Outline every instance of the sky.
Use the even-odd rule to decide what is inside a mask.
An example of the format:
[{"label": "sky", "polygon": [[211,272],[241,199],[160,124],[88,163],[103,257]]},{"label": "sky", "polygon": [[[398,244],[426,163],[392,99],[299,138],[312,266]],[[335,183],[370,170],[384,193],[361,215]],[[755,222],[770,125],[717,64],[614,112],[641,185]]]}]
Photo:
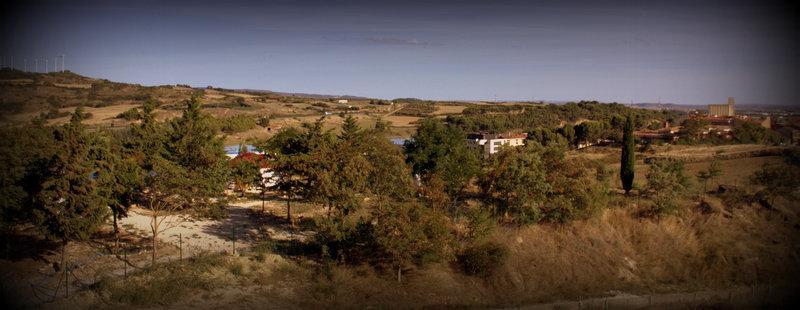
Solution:
[{"label": "sky", "polygon": [[320,1],[86,1],[4,1],[2,13],[2,56],[6,65],[22,69],[26,58],[31,71],[33,59],[53,59],[63,53],[66,69],[87,76],[146,85],[178,84],[338,95],[353,95],[387,99],[403,97],[444,100],[537,100],[556,101],[593,100],[608,102],[655,102],[687,104],[723,103],[731,95],[741,104],[800,104],[796,77],[798,62],[797,8],[768,1]]}]

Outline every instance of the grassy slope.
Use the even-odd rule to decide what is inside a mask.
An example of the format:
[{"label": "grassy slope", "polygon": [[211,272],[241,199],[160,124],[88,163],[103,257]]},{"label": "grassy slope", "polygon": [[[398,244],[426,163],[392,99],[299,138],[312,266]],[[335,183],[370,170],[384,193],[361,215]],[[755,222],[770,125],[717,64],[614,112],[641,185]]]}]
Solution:
[{"label": "grassy slope", "polygon": [[[562,225],[541,224],[524,227],[499,227],[490,238],[507,246],[511,252],[507,261],[496,273],[484,278],[466,276],[447,264],[430,265],[422,269],[408,270],[402,284],[398,284],[392,274],[385,274],[364,266],[322,266],[315,262],[283,256],[266,246],[240,257],[215,257],[213,265],[202,263],[180,267],[168,264],[161,269],[141,272],[125,285],[120,279],[105,282],[80,300],[86,307],[109,302],[113,305],[175,305],[195,307],[240,307],[311,308],[328,307],[332,308],[458,306],[513,306],[560,300],[575,300],[608,295],[612,291],[640,294],[695,291],[754,285],[792,285],[800,273],[798,254],[800,250],[800,216],[795,203],[781,199],[776,210],[770,211],[756,205],[740,207],[722,207],[719,199],[709,196],[705,198],[718,207],[713,213],[702,213],[694,200],[687,199],[678,213],[657,219],[637,218],[640,203],[645,205],[645,200],[617,195],[610,199],[608,208],[590,218]],[[755,169],[763,161],[778,161],[773,157],[731,159],[723,165],[723,183],[744,184],[748,175],[740,171]]]}]

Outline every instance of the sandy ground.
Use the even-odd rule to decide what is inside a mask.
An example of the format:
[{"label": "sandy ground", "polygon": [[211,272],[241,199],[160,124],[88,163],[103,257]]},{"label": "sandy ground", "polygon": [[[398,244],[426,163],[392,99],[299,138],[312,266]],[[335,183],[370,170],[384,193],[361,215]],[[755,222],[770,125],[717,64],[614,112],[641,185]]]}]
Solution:
[{"label": "sandy ground", "polygon": [[[159,230],[159,240],[178,246],[182,244],[185,255],[190,256],[205,251],[221,252],[233,250],[233,240],[236,240],[236,248],[245,248],[252,245],[254,235],[258,234],[258,229],[249,217],[247,208],[231,206],[229,210],[229,216],[222,220],[194,220],[186,215],[171,215],[165,217]],[[137,209],[130,212],[129,216],[120,220],[120,226],[127,230],[132,230],[146,237],[151,237],[152,233],[150,228],[151,218],[146,210]]]},{"label": "sandy ground", "polygon": [[[299,231],[264,221],[255,211],[260,211],[261,201],[246,201],[237,203],[228,207],[228,216],[221,220],[197,220],[182,214],[165,216],[159,231],[159,241],[183,247],[184,256],[191,256],[204,251],[213,252],[232,252],[235,245],[237,251],[248,248],[264,239],[280,240],[293,239],[303,239],[309,236],[311,232]],[[129,212],[128,217],[120,219],[120,228],[150,238],[152,234],[150,224],[152,219],[147,210],[139,209],[134,209]],[[268,201],[266,210],[268,215],[277,214],[282,215],[285,211],[280,203],[273,201]]]}]

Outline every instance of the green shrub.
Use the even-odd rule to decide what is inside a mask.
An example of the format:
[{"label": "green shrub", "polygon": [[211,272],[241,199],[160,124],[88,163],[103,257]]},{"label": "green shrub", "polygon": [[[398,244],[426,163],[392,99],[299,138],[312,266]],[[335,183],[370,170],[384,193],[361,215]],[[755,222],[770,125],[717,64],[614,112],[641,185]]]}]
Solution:
[{"label": "green shrub", "polygon": [[112,302],[141,306],[156,305],[168,305],[175,302],[184,295],[188,294],[192,289],[212,289],[219,285],[212,280],[207,274],[211,268],[225,264],[220,255],[198,255],[182,262],[178,262],[160,265],[154,268],[146,268],[129,276],[127,280],[105,278],[95,285],[95,289],[104,293],[107,299]]},{"label": "green shrub", "polygon": [[123,119],[129,121],[136,120],[140,119],[141,115],[139,109],[135,107],[118,114],[115,118],[119,119]]},{"label": "green shrub", "polygon": [[254,117],[246,115],[237,115],[232,117],[224,118],[219,120],[221,125],[220,129],[225,133],[230,134],[242,132],[255,128],[257,125],[256,119]]},{"label": "green shrub", "polygon": [[220,220],[226,218],[228,214],[227,210],[224,203],[213,203],[209,204],[195,208],[197,217],[205,218],[215,220]]},{"label": "green shrub", "polygon": [[458,257],[458,263],[464,273],[468,275],[485,276],[491,275],[495,271],[504,264],[508,253],[507,249],[498,243],[488,242],[483,244],[468,246]]},{"label": "green shrub", "polygon": [[489,236],[494,230],[497,224],[496,219],[492,216],[492,212],[485,208],[473,208],[466,211],[466,216],[468,235],[472,240],[481,240],[484,238]]}]

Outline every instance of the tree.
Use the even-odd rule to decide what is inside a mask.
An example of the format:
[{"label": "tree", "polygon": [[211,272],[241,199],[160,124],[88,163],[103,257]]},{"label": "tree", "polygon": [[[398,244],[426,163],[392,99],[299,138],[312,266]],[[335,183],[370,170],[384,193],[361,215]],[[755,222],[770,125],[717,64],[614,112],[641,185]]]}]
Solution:
[{"label": "tree", "polygon": [[563,126],[563,127],[559,128],[558,132],[565,138],[569,145],[575,145],[576,141],[575,134],[575,130],[573,125],[568,123]]},{"label": "tree", "polygon": [[127,216],[127,212],[133,204],[137,202],[137,198],[142,188],[142,181],[140,177],[143,173],[141,166],[132,157],[125,157],[117,153],[117,155],[112,157],[111,173],[107,174],[107,178],[102,179],[103,188],[108,192],[106,194],[109,198],[109,207],[112,213],[113,225],[115,236],[118,232],[118,218]]},{"label": "tree", "polygon": [[693,139],[699,139],[702,135],[703,131],[708,127],[709,123],[707,120],[698,118],[692,118],[682,121],[682,130],[685,134]]},{"label": "tree", "polygon": [[190,185],[192,181],[187,171],[175,163],[161,157],[153,157],[147,159],[147,164],[150,168],[142,177],[143,189],[139,196],[139,201],[150,211],[150,225],[152,236],[152,250],[151,254],[152,264],[155,265],[157,257],[157,242],[159,234],[176,224],[171,222],[165,223],[166,215],[170,213],[181,209],[191,201],[192,194]]},{"label": "tree", "polygon": [[707,182],[718,177],[721,175],[720,163],[717,157],[714,157],[709,166],[706,170],[702,170],[697,173],[697,177],[699,181],[703,183],[703,193],[707,192]]},{"label": "tree", "polygon": [[420,124],[414,136],[403,145],[406,155],[406,162],[411,164],[413,173],[420,175],[424,178],[435,173],[445,184],[445,191],[455,202],[469,183],[480,171],[480,162],[477,151],[468,147],[465,134],[459,128],[445,124],[436,119],[426,119]]},{"label": "tree", "polygon": [[262,176],[261,175],[259,163],[257,159],[246,158],[242,157],[238,157],[228,162],[231,171],[230,173],[233,179],[234,189],[239,192],[242,197],[246,190],[252,186],[257,186],[261,180]]},{"label": "tree", "polygon": [[222,193],[227,177],[227,172],[222,142],[215,127],[201,110],[196,97],[188,101],[182,117],[175,119],[166,125],[157,122],[152,114],[153,108],[151,104],[145,104],[140,125],[132,128],[130,134],[123,143],[126,165],[132,165],[122,172],[128,180],[121,183],[136,184],[138,189],[134,198],[136,202],[149,210],[151,219],[152,247],[152,263],[155,264],[157,256],[157,240],[160,233],[169,228],[164,222],[166,213],[188,208],[198,209],[219,206],[219,197]]},{"label": "tree", "polygon": [[353,139],[359,135],[361,131],[361,129],[357,123],[355,118],[351,115],[348,114],[345,118],[342,126],[341,133],[338,139],[345,140],[349,140]]},{"label": "tree", "polygon": [[650,212],[657,214],[662,214],[671,212],[677,209],[677,199],[682,196],[689,185],[689,180],[684,173],[684,163],[681,161],[667,160],[657,160],[650,164],[650,169],[646,176],[647,180],[646,193],[652,198],[654,205]]},{"label": "tree", "polygon": [[623,131],[623,141],[620,165],[620,179],[626,195],[628,195],[633,187],[635,158],[635,146],[633,132],[633,118],[629,115],[626,119]]},{"label": "tree", "polygon": [[307,179],[304,175],[306,170],[306,163],[304,155],[295,155],[279,154],[272,163],[273,176],[274,180],[273,185],[268,188],[277,192],[286,198],[287,216],[287,222],[291,222],[291,201],[296,195],[303,192],[306,188]]},{"label": "tree", "polygon": [[432,210],[413,203],[381,202],[376,204],[371,213],[372,220],[371,225],[375,241],[380,249],[388,264],[393,266],[397,271],[397,281],[401,283],[402,275],[402,269],[411,264],[422,264],[444,258],[449,237],[448,224],[444,216]]},{"label": "tree", "polygon": [[214,205],[212,198],[218,199],[224,190],[228,176],[222,138],[219,134],[219,129],[213,125],[209,116],[201,111],[198,97],[192,97],[187,103],[182,116],[173,120],[169,125],[169,133],[165,146],[165,158],[187,172],[188,181],[184,185],[192,196],[190,201],[193,208],[208,208]]},{"label": "tree", "polygon": [[547,173],[540,149],[536,145],[513,148],[504,148],[490,158],[487,169],[478,182],[486,196],[496,201],[496,214],[501,214],[506,217],[513,214],[517,220],[523,223],[537,222],[541,217],[541,208],[549,194],[553,189],[547,178]]},{"label": "tree", "polygon": [[800,185],[800,172],[796,166],[782,165],[764,165],[750,177],[750,183],[754,185],[759,185],[764,187],[762,192],[769,200],[769,205],[773,205],[777,197],[785,196],[794,193]]},{"label": "tree", "polygon": [[41,119],[37,119],[32,122],[21,126],[0,126],[0,180],[0,206],[1,232],[6,232],[16,223],[31,222],[33,200],[35,196],[41,189],[42,180],[47,172],[46,166],[57,151],[61,150],[60,145],[56,145],[54,128],[45,126]]},{"label": "tree", "polygon": [[[34,221],[47,237],[62,240],[62,266],[66,266],[65,247],[70,240],[85,240],[98,230],[107,217],[107,200],[101,191],[98,182],[107,171],[99,168],[104,164],[94,154],[102,151],[103,146],[94,135],[86,133],[81,122],[84,116],[82,108],[77,107],[69,123],[56,130],[54,142],[58,150],[42,167],[41,182],[33,196],[33,209]],[[68,276],[64,267],[64,277]]]},{"label": "tree", "polygon": [[273,185],[268,188],[286,197],[287,209],[287,220],[291,222],[291,201],[298,195],[308,197],[321,190],[315,185],[319,182],[314,179],[314,172],[312,168],[315,163],[311,155],[320,148],[327,148],[334,142],[330,132],[322,129],[324,117],[319,119],[313,124],[305,123],[301,126],[303,131],[293,128],[287,128],[283,129],[270,139],[257,144],[257,148],[273,155],[272,167],[273,175]]}]

